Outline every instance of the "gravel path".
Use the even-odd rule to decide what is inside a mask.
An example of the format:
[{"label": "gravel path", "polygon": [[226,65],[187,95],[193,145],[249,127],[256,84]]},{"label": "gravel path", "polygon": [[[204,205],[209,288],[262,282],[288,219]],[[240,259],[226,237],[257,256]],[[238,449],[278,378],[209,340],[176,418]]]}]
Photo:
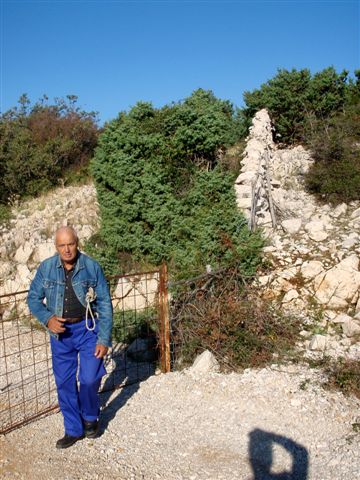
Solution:
[{"label": "gravel path", "polygon": [[102,398],[106,404],[102,418],[103,435],[95,440],[82,440],[68,450],[60,451],[55,449],[55,441],[63,434],[61,414],[51,415],[0,438],[2,478],[47,479],[77,480],[84,479],[147,479],[230,480],[234,479],[259,480],[278,479],[285,480],[360,480],[360,432],[356,432],[360,419],[360,402],[354,398],[345,398],[341,393],[324,391],[319,385],[320,375],[309,368],[288,366],[246,371],[242,374],[210,374],[199,376],[188,372],[154,376],[138,385],[114,392],[109,398]]}]

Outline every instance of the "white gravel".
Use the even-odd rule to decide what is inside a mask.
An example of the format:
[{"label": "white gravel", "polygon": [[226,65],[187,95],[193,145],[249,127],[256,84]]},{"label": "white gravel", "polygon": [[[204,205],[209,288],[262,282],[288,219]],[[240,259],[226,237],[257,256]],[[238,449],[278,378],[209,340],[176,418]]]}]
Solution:
[{"label": "white gravel", "polygon": [[345,398],[341,393],[324,391],[320,386],[320,374],[305,367],[289,366],[246,371],[242,374],[209,374],[202,376],[186,373],[173,373],[151,377],[140,384],[116,391],[107,399],[102,418],[103,433],[98,439],[80,441],[69,449],[61,451],[55,449],[55,441],[63,435],[61,414],[51,415],[1,437],[1,478],[48,479],[77,480],[84,479],[164,479],[168,480],[183,479],[196,480],[223,479],[266,480],[270,479],[295,480],[360,480],[360,436],[355,424],[360,424],[360,401],[355,398]]}]

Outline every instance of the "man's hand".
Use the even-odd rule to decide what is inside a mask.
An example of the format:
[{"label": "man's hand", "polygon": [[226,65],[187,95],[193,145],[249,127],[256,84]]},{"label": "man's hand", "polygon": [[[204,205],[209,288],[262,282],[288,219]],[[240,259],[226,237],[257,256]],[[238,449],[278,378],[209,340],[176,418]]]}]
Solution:
[{"label": "man's hand", "polygon": [[63,324],[66,320],[64,318],[60,317],[54,315],[54,316],[49,319],[47,325],[48,328],[51,332],[56,333],[63,333],[66,329]]},{"label": "man's hand", "polygon": [[99,344],[97,344],[95,349],[95,353],[94,354],[96,358],[102,358],[107,354],[108,348],[109,347]]}]

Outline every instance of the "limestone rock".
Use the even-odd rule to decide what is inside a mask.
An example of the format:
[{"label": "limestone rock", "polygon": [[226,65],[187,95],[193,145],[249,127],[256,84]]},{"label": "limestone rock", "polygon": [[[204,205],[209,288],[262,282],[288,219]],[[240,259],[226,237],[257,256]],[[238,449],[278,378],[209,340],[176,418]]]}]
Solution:
[{"label": "limestone rock", "polygon": [[28,261],[33,252],[34,247],[29,243],[25,243],[25,244],[20,246],[17,250],[14,257],[14,260],[19,263],[26,264]]},{"label": "limestone rock", "polygon": [[351,217],[352,219],[360,217],[360,208],[359,208],[355,210],[354,210],[351,215]]},{"label": "limestone rock", "polygon": [[349,315],[342,313],[340,314],[339,314],[334,318],[332,320],[333,323],[342,324],[344,323],[352,320],[352,316],[351,318]]},{"label": "limestone rock", "polygon": [[206,350],[196,358],[192,366],[190,367],[189,372],[197,374],[204,374],[214,372],[218,372],[220,368],[218,363],[214,355],[210,351]]},{"label": "limestone rock", "polygon": [[359,335],[360,335],[360,321],[351,318],[347,318],[341,325],[342,325],[343,333],[348,337],[353,337]]},{"label": "limestone rock", "polygon": [[310,238],[317,242],[320,242],[326,239],[328,236],[327,232],[325,230],[325,226],[324,222],[314,220],[309,222],[305,225],[305,230],[307,231]]},{"label": "limestone rock", "polygon": [[324,268],[322,263],[320,261],[312,260],[311,261],[305,262],[301,267],[301,273],[302,275],[305,279],[309,280],[315,277],[322,272]]},{"label": "limestone rock", "polygon": [[292,219],[284,220],[281,224],[283,228],[286,232],[290,234],[294,234],[298,232],[300,230],[302,223],[302,222],[301,218],[294,218],[296,219]]},{"label": "limestone rock", "polygon": [[35,250],[34,255],[34,261],[37,262],[41,262],[47,258],[48,258],[52,256],[56,253],[55,247],[53,241],[48,241],[50,242],[45,242],[38,245]]},{"label": "limestone rock", "polygon": [[327,344],[327,340],[326,336],[318,334],[315,334],[310,340],[309,349],[311,350],[320,351],[324,351],[326,348]]},{"label": "limestone rock", "polygon": [[357,270],[359,261],[355,255],[346,258],[337,265],[326,272],[320,273],[315,279],[314,285],[316,298],[321,304],[327,304],[328,307],[333,308],[338,308],[345,307],[351,300],[360,287],[360,272]]},{"label": "limestone rock", "polygon": [[344,203],[340,204],[339,204],[330,215],[333,217],[337,218],[342,215],[344,215],[347,211],[347,205]]},{"label": "limestone rock", "polygon": [[285,295],[282,300],[282,303],[288,303],[295,299],[297,299],[299,296],[298,292],[294,289],[290,289]]}]

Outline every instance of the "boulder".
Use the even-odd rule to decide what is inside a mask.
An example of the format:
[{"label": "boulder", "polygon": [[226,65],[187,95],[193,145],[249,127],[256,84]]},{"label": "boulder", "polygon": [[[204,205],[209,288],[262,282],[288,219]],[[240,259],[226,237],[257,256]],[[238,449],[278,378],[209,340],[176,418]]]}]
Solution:
[{"label": "boulder", "polygon": [[282,303],[288,303],[295,299],[297,299],[299,296],[298,292],[294,289],[291,289],[285,294],[282,300]]},{"label": "boulder", "polygon": [[343,332],[347,337],[353,337],[359,335],[360,335],[360,321],[356,320],[357,319],[348,318],[341,324]]},{"label": "boulder", "polygon": [[322,304],[326,304],[330,308],[337,308],[346,307],[347,305],[352,299],[360,287],[360,272],[357,270],[359,261],[356,255],[353,255],[342,260],[339,264],[327,271],[319,274],[315,279],[314,283],[315,295],[318,302]]},{"label": "boulder", "polygon": [[34,247],[29,243],[25,243],[25,244],[20,246],[17,250],[13,259],[17,262],[22,264],[26,264],[31,256],[33,252]]},{"label": "boulder", "polygon": [[302,222],[301,218],[296,218],[292,219],[284,220],[281,224],[283,228],[286,232],[290,234],[294,234],[298,232],[300,230]]},{"label": "boulder", "polygon": [[311,261],[305,262],[301,267],[301,273],[303,277],[307,280],[314,278],[321,273],[324,269],[323,265],[320,261],[312,260]]},{"label": "boulder", "polygon": [[198,356],[197,356],[193,364],[189,369],[189,372],[194,373],[204,374],[214,372],[218,372],[220,368],[218,362],[213,354],[210,351],[206,350]]},{"label": "boulder", "polygon": [[326,336],[318,334],[316,334],[310,339],[309,348],[310,350],[319,351],[324,351],[326,348],[327,344],[327,340]]},{"label": "boulder", "polygon": [[358,208],[352,212],[351,217],[352,219],[360,217],[360,208]]},{"label": "boulder", "polygon": [[337,218],[340,216],[345,214],[347,210],[347,206],[345,203],[341,203],[343,204],[340,204],[334,209],[332,213],[330,213],[331,216]]},{"label": "boulder", "polygon": [[39,263],[48,258],[54,255],[56,251],[55,252],[55,247],[53,241],[47,241],[49,242],[44,242],[38,245],[35,250],[34,255],[34,261]]},{"label": "boulder", "polygon": [[314,220],[309,222],[305,225],[305,230],[307,231],[310,238],[317,242],[325,240],[328,236],[328,235],[325,231],[325,223],[319,220]]},{"label": "boulder", "polygon": [[352,320],[352,317],[344,313],[340,313],[342,314],[339,314],[334,318],[332,320],[333,323],[342,324],[351,320]]},{"label": "boulder", "polygon": [[240,173],[235,182],[235,184],[251,185],[256,176],[256,171],[245,171],[247,172]]}]

